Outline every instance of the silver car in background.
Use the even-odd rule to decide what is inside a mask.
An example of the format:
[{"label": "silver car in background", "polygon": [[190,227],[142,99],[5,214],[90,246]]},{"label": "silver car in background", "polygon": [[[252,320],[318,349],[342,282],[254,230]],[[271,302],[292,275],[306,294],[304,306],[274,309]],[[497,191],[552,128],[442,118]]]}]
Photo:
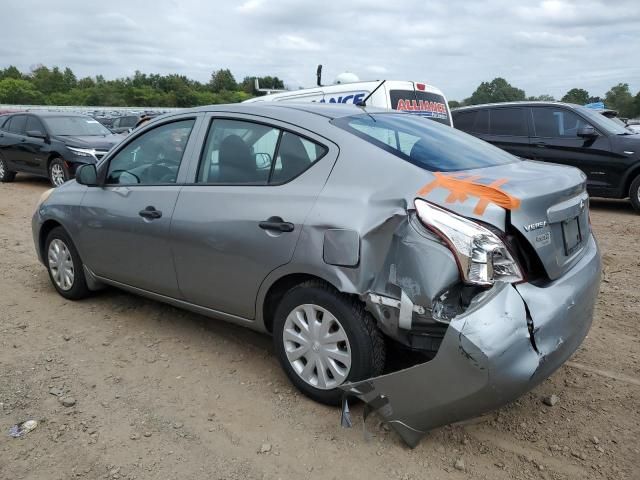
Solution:
[{"label": "silver car in background", "polygon": [[394,428],[413,447],[430,428],[477,415],[511,401],[549,376],[577,349],[589,330],[600,282],[600,256],[590,225],[584,175],[575,168],[524,161],[459,131],[413,115],[345,105],[287,104],[248,104],[198,108],[160,117],[133,133],[96,165],[82,166],[75,180],[43,195],[32,220],[36,254],[47,268],[54,287],[65,298],[78,299],[108,285],[273,335],[275,351],[288,377],[303,393],[320,402],[335,404],[352,395],[364,401]]}]

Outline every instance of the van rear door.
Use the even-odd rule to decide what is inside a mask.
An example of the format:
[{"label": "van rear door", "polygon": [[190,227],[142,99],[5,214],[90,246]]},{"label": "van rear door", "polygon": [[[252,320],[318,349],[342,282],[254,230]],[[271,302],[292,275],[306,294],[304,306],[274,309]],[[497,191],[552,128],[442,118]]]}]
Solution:
[{"label": "van rear door", "polygon": [[413,88],[397,89],[389,89],[389,96],[392,109],[412,112],[431,119],[452,127],[451,116],[446,100],[443,95],[428,90],[425,84],[406,82]]}]

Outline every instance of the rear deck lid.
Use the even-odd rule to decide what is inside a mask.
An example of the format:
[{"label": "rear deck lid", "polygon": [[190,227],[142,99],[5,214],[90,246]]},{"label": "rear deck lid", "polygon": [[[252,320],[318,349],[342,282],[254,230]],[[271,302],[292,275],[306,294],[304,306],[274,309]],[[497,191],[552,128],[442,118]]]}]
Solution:
[{"label": "rear deck lid", "polygon": [[[434,172],[435,178],[418,192],[419,196],[465,216],[489,223],[501,229],[505,229],[505,222],[511,224],[533,248],[550,279],[558,278],[578,261],[587,242],[590,231],[588,212],[589,197],[586,191],[586,176],[576,168],[530,161],[522,161],[493,167],[448,173]],[[505,210],[506,216],[495,215],[497,207]]]}]

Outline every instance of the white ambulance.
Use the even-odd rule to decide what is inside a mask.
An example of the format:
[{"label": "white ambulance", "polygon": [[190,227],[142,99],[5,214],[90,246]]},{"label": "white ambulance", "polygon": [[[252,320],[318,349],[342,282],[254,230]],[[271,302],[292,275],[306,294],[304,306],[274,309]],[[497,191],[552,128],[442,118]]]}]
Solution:
[{"label": "white ambulance", "polygon": [[[420,82],[391,80],[371,81],[359,81],[355,75],[350,73],[339,74],[335,84],[305,89],[286,91],[281,91],[250,99],[245,102],[255,102],[278,101],[356,104],[411,112],[434,120],[449,126],[453,126],[450,112],[447,101],[442,91],[431,85]],[[259,87],[256,81],[256,88],[260,91],[268,91]],[[318,73],[318,84],[320,84],[320,73]]]}]

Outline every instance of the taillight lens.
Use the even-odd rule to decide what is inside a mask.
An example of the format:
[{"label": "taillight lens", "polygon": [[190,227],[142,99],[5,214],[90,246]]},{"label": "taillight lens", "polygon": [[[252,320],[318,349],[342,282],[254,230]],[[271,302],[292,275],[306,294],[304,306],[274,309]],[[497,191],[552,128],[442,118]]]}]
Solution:
[{"label": "taillight lens", "polygon": [[477,223],[436,206],[421,199],[416,199],[414,203],[418,216],[423,225],[433,231],[445,241],[456,258],[461,275],[465,283],[486,286],[492,285],[497,281],[516,283],[524,280],[524,276],[520,266],[502,240],[491,231]]}]

